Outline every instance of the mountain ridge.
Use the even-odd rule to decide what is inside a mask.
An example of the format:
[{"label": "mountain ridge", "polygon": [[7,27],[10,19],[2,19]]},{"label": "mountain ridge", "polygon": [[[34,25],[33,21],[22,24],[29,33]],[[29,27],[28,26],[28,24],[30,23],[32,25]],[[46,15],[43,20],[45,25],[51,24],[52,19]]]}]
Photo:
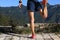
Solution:
[{"label": "mountain ridge", "polygon": [[[18,24],[21,24],[22,22],[22,24],[30,22],[29,21],[27,9],[27,7],[23,5],[22,4],[22,8],[17,7],[19,6],[6,7],[0,7],[0,14],[2,14],[8,17],[12,20],[16,22],[18,22]],[[44,22],[49,23],[56,23],[60,22],[60,14],[59,16],[60,12],[60,4],[54,5],[47,4],[49,5],[47,5],[48,7],[48,18],[45,20],[42,18],[38,12],[35,12],[35,16],[34,14],[35,18],[35,22],[38,23],[46,23]],[[57,19],[58,19],[58,20],[57,21]]]}]

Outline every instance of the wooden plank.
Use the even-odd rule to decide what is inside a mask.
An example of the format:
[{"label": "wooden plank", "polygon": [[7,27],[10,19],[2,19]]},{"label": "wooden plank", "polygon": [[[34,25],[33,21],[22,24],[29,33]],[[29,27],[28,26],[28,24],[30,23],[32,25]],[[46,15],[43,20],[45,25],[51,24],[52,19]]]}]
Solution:
[{"label": "wooden plank", "polygon": [[60,34],[58,34],[58,35],[60,39]]},{"label": "wooden plank", "polygon": [[6,36],[4,40],[11,40],[11,36]]},{"label": "wooden plank", "polygon": [[19,37],[15,36],[13,36],[12,40],[19,40]]},{"label": "wooden plank", "polygon": [[[22,39],[27,40],[27,35],[25,34],[20,34],[10,33],[10,35],[13,35],[15,37],[19,37],[19,40],[24,40]],[[12,37],[12,39],[13,39],[13,38]],[[14,40],[15,40],[15,39],[14,38]]]},{"label": "wooden plank", "polygon": [[51,37],[55,40],[60,40],[60,38],[55,34],[50,34]]},{"label": "wooden plank", "polygon": [[20,39],[18,40],[27,40],[28,36],[27,38],[27,34],[22,34],[24,35],[20,35]]},{"label": "wooden plank", "polygon": [[36,40],[44,40],[42,35],[40,34],[36,34]]},{"label": "wooden plank", "polygon": [[5,40],[6,35],[5,34],[1,34],[0,36],[0,40]]},{"label": "wooden plank", "polygon": [[58,34],[54,33],[59,37],[60,39],[60,34]]},{"label": "wooden plank", "polygon": [[27,40],[27,38],[23,37],[21,37],[20,40]]},{"label": "wooden plank", "polygon": [[19,36],[19,40],[22,40],[21,36],[20,38]]},{"label": "wooden plank", "polygon": [[1,34],[0,36],[0,40],[60,40],[60,34],[50,33],[43,33],[39,34],[36,34],[36,38],[34,39],[28,38],[32,35],[30,34],[10,34],[12,35],[6,34]]},{"label": "wooden plank", "polygon": [[44,39],[45,40],[52,40],[48,33],[42,33],[42,35]]},{"label": "wooden plank", "polygon": [[1,36],[0,39],[0,40],[4,40],[6,38]]}]

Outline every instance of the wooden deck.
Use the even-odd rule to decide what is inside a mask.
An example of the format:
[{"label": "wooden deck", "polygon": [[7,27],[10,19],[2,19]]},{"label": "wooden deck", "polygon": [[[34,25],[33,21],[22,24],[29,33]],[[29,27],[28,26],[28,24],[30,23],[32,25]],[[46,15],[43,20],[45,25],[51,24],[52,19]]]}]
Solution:
[{"label": "wooden deck", "polygon": [[32,35],[30,34],[18,34],[11,33],[7,34],[0,34],[0,40],[60,40],[60,34],[50,33],[46,33],[36,34],[36,38],[34,39],[28,38]]}]

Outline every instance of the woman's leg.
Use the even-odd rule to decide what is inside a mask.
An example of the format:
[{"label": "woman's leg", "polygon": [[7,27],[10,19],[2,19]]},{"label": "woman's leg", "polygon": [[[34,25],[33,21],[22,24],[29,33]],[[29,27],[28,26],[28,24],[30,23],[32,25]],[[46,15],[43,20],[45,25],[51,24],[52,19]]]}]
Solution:
[{"label": "woman's leg", "polygon": [[28,11],[28,13],[30,20],[30,25],[32,33],[32,36],[35,35],[34,28],[34,12],[30,11]]},{"label": "woman's leg", "polygon": [[40,9],[39,11],[41,16],[45,19],[46,19],[48,15],[47,8],[47,7],[47,6],[43,8],[45,9]]},{"label": "woman's leg", "polygon": [[47,18],[48,14],[47,5],[47,1],[49,0],[43,0],[42,3],[43,7],[44,6],[43,10],[42,8],[39,10],[41,14],[41,15],[43,18]]},{"label": "woman's leg", "polygon": [[44,5],[44,9],[41,11],[44,13],[44,17],[47,18],[48,14],[47,7],[47,5]]}]

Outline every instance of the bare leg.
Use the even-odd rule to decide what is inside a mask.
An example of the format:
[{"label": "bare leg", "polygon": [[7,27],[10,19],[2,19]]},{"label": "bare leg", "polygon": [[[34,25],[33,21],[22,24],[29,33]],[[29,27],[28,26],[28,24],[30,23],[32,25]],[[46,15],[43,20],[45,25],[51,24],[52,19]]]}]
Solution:
[{"label": "bare leg", "polygon": [[44,8],[39,10],[41,14],[41,15],[44,19],[47,18],[48,14],[47,7],[47,1],[49,0],[43,0],[42,3],[42,4],[44,7]]},{"label": "bare leg", "polygon": [[30,11],[28,11],[29,16],[30,20],[30,25],[32,33],[32,35],[35,35],[34,28],[34,12]]},{"label": "bare leg", "polygon": [[47,10],[47,6],[44,6],[44,9],[40,9],[39,11],[41,16],[45,19],[46,19],[48,14]]},{"label": "bare leg", "polygon": [[46,19],[48,15],[47,6],[47,5],[44,5],[44,9],[42,10],[44,14],[44,16]]}]

